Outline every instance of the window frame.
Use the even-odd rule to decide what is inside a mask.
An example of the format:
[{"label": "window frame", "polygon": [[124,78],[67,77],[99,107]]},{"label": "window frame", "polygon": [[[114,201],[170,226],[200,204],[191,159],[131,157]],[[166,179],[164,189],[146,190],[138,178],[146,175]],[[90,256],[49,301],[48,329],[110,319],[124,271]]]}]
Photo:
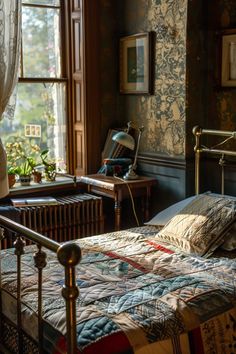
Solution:
[{"label": "window frame", "polygon": [[68,1],[60,0],[60,5],[58,6],[38,4],[33,4],[27,3],[22,0],[22,7],[36,8],[40,8],[59,9],[60,11],[59,19],[60,37],[61,44],[60,48],[61,64],[61,77],[51,77],[53,78],[45,77],[34,77],[24,76],[23,69],[23,53],[22,38],[21,41],[21,46],[20,65],[21,71],[18,80],[18,84],[25,83],[65,83],[65,102],[66,106],[65,117],[65,123],[67,128],[66,137],[66,146],[69,146],[66,150],[67,173],[73,173],[73,167],[69,162],[69,156],[71,156],[70,143],[71,139],[70,122],[69,118],[71,115],[71,104],[69,99],[70,83],[70,72],[65,68],[68,68],[68,54],[70,50],[69,42],[68,40],[69,36],[68,19]]},{"label": "window frame", "polygon": [[[62,43],[61,44],[62,57],[61,66],[62,78],[53,78],[48,81],[53,82],[64,82],[67,84],[66,107],[67,141],[67,172],[71,175],[83,175],[97,172],[101,164],[101,104],[100,81],[100,67],[98,58],[100,54],[100,37],[99,26],[100,6],[98,1],[74,0],[60,0],[61,8],[60,26]],[[54,182],[50,182],[50,187],[42,183],[37,190],[32,186],[11,190],[10,195],[36,195],[39,193],[47,194],[61,190],[61,192],[65,191],[64,187],[59,187],[60,183]],[[77,74],[74,70],[74,57],[76,49],[75,40],[73,33],[73,25],[74,21],[80,21],[81,41],[80,45],[82,61],[81,72]],[[75,80],[80,76],[81,90],[81,100],[78,102],[75,91]],[[19,78],[19,82],[42,82],[42,78],[28,78]],[[79,125],[75,116],[76,110],[79,105],[81,106],[82,116],[82,120]],[[78,141],[76,134],[79,128],[82,141]],[[71,183],[71,179],[67,179],[68,188],[65,190],[71,189]],[[78,184],[72,188],[73,189],[78,189]],[[47,77],[43,81],[48,82]],[[91,17],[93,20],[91,24]]]}]

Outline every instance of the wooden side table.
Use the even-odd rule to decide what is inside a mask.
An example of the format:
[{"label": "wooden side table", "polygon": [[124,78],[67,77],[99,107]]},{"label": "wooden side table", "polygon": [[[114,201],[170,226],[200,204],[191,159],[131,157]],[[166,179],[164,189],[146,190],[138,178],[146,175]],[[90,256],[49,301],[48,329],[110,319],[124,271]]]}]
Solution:
[{"label": "wooden side table", "polygon": [[149,207],[151,191],[151,187],[157,183],[157,180],[154,178],[143,176],[139,176],[139,178],[135,180],[129,180],[127,181],[120,178],[115,177],[111,176],[107,176],[100,174],[94,174],[92,175],[82,176],[78,179],[84,183],[88,186],[88,192],[107,197],[114,199],[115,223],[115,230],[120,230],[121,222],[121,204],[124,199],[130,198],[129,187],[133,197],[142,197],[144,201],[143,206],[145,221],[149,220]]}]

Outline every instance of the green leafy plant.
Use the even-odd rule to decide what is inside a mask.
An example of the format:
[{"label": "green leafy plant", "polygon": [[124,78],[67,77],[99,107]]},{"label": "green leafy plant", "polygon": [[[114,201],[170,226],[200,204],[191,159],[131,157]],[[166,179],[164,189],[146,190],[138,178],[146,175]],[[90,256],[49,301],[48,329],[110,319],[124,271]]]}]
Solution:
[{"label": "green leafy plant", "polygon": [[8,175],[15,175],[17,171],[17,167],[11,166],[9,166],[7,167]]},{"label": "green leafy plant", "polygon": [[23,175],[23,174],[27,175],[31,174],[35,167],[39,165],[40,161],[40,147],[36,144],[31,144],[29,139],[23,137],[15,136],[11,136],[7,142],[5,147],[6,149],[8,164],[8,169],[12,171],[14,170],[18,175]]},{"label": "green leafy plant", "polygon": [[44,149],[40,154],[41,159],[44,166],[45,174],[46,179],[52,181],[54,181],[56,177],[56,162],[51,159],[49,159],[49,149]]},{"label": "green leafy plant", "polygon": [[32,173],[34,173],[36,171],[36,167],[40,166],[40,162],[37,162],[35,158],[31,156],[27,158],[27,160],[32,169]]},{"label": "green leafy plant", "polygon": [[16,174],[17,174],[21,177],[22,176],[31,176],[31,175],[33,171],[33,169],[29,160],[31,158],[27,158],[26,161],[25,161],[21,164],[15,168]]}]

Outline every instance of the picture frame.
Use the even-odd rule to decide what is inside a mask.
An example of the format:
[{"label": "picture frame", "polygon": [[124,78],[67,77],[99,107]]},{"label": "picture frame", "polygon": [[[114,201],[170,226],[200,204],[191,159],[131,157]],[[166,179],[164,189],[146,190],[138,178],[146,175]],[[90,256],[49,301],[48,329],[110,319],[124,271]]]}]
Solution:
[{"label": "picture frame", "polygon": [[232,30],[228,32],[230,33],[226,33],[222,35],[222,55],[221,76],[221,85],[224,87],[236,87],[236,30]]},{"label": "picture frame", "polygon": [[27,124],[25,126],[25,135],[26,137],[30,137],[41,138],[41,125]]},{"label": "picture frame", "polygon": [[120,93],[125,94],[151,94],[151,33],[146,32],[127,36],[120,38]]}]

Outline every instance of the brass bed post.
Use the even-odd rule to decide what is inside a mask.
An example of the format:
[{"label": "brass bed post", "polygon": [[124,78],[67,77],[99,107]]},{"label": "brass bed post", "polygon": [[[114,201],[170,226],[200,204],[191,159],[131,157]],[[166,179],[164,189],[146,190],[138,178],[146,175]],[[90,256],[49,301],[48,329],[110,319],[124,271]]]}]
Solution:
[{"label": "brass bed post", "polygon": [[[2,275],[1,262],[1,255],[0,257],[0,346],[1,344],[1,337],[3,332],[2,331],[2,289],[1,291],[2,287],[2,277],[1,273]],[[1,247],[2,241],[4,237],[4,229],[0,227],[0,249],[1,251]]]},{"label": "brass bed post", "polygon": [[38,270],[38,335],[39,341],[38,339],[39,345],[38,344],[39,354],[43,354],[43,330],[42,309],[42,292],[43,268],[45,268],[47,263],[46,260],[46,253],[41,249],[41,245],[38,244],[37,247],[38,247],[38,251],[34,253],[34,258],[35,266]]},{"label": "brass bed post", "polygon": [[66,312],[67,334],[67,354],[75,354],[77,351],[76,321],[76,300],[79,294],[79,290],[76,284],[75,267],[81,260],[81,250],[78,244],[72,242],[68,242],[63,244],[58,248],[57,253],[58,259],[60,263],[64,266],[65,270],[65,284],[63,285],[62,294],[66,302]]},{"label": "brass bed post", "polygon": [[224,186],[225,184],[224,179],[225,181],[225,166],[226,160],[225,162],[224,154],[222,154],[222,156],[219,161],[219,165],[221,166],[221,194],[224,194],[225,190]]},{"label": "brass bed post", "polygon": [[202,133],[202,129],[198,126],[195,126],[193,129],[193,133],[195,136],[195,144],[194,148],[195,156],[195,194],[199,194],[199,188],[200,170],[200,156],[202,149],[201,151],[200,144],[200,137]]},{"label": "brass bed post", "polygon": [[16,239],[13,244],[15,248],[15,252],[14,252],[17,258],[17,326],[18,344],[19,352],[20,354],[23,349],[22,334],[22,325],[21,304],[21,257],[24,253],[25,241],[21,238],[20,234],[16,234]]}]

